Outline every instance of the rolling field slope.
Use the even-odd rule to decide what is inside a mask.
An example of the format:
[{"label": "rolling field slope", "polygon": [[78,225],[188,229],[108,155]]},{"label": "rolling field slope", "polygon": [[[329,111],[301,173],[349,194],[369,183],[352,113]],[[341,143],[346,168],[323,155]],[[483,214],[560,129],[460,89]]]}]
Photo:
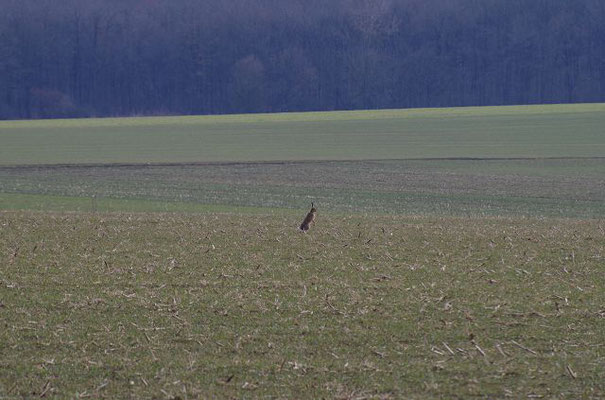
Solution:
[{"label": "rolling field slope", "polygon": [[0,209],[16,209],[102,211],[265,211],[299,209],[315,199],[325,212],[346,213],[353,211],[370,213],[456,215],[512,215],[598,217],[605,215],[605,104],[531,106],[242,115],[224,116],[22,121],[0,121]]},{"label": "rolling field slope", "polygon": [[0,164],[129,163],[161,163],[239,161],[311,160],[347,160],[476,157],[482,158],[513,157],[541,158],[546,157],[592,157],[605,155],[605,104],[495,107],[303,113],[217,116],[23,121],[0,121]]}]

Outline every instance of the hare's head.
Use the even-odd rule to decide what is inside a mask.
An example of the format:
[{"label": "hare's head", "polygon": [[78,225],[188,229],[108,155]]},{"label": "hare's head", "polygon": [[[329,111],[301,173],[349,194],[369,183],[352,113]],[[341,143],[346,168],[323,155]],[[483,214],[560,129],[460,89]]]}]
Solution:
[{"label": "hare's head", "polygon": [[314,206],[314,204],[312,201],[312,207],[310,211],[312,213],[316,213],[317,210],[316,209]]}]

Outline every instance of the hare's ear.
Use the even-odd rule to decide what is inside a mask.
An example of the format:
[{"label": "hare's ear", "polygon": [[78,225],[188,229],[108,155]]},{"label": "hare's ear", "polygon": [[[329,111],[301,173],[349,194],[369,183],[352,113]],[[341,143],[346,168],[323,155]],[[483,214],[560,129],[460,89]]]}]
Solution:
[{"label": "hare's ear", "polygon": [[314,208],[314,203],[312,201],[312,208]]}]

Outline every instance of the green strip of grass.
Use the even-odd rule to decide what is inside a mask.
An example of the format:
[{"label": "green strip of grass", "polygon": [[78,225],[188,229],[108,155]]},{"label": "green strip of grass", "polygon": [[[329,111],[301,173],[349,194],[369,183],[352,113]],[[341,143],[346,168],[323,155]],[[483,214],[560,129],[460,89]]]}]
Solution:
[{"label": "green strip of grass", "polygon": [[34,198],[13,196],[11,202],[4,201],[11,208],[49,210],[88,210],[92,208],[92,197],[99,198],[99,211],[174,211],[197,212],[208,208],[227,207],[236,212],[250,208],[270,211],[284,209],[305,210],[313,200],[323,214],[353,213],[424,215],[520,215],[592,218],[605,216],[605,188],[602,177],[605,173],[605,159],[584,159],[580,160],[434,160],[350,162],[309,162],[278,164],[256,163],[225,165],[121,166],[86,166],[27,168],[16,167],[0,168],[0,193],[47,196]]},{"label": "green strip of grass", "polygon": [[605,104],[549,105],[531,106],[365,111],[318,113],[264,114],[225,116],[167,117],[29,121],[14,121],[0,122],[0,164],[116,163],[247,161],[443,158],[448,157],[592,157],[605,155],[605,136],[601,134],[605,121]]},{"label": "green strip of grass", "polygon": [[62,211],[87,212],[176,212],[199,213],[210,213],[267,214],[286,213],[290,210],[276,208],[207,204],[169,201],[169,202],[135,199],[96,198],[29,194],[0,193],[0,210]]},{"label": "green strip of grass", "polygon": [[589,103],[585,104],[559,104],[537,105],[503,106],[400,109],[366,110],[313,112],[267,113],[193,116],[141,117],[69,119],[0,121],[0,128],[33,128],[58,127],[62,128],[79,127],[145,126],[152,125],[171,125],[177,122],[183,124],[210,124],[226,122],[238,122],[242,123],[288,121],[318,121],[413,118],[437,117],[448,118],[471,116],[479,117],[493,115],[531,115],[602,112],[605,110],[605,103]]}]

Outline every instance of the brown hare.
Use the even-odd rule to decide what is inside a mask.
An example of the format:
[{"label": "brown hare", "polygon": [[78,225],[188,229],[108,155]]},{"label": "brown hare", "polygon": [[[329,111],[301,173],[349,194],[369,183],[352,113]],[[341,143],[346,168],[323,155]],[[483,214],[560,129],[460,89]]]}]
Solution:
[{"label": "brown hare", "polygon": [[312,201],[312,207],[308,214],[306,216],[299,228],[302,232],[305,232],[309,230],[311,223],[314,223],[315,216],[317,211]]}]

